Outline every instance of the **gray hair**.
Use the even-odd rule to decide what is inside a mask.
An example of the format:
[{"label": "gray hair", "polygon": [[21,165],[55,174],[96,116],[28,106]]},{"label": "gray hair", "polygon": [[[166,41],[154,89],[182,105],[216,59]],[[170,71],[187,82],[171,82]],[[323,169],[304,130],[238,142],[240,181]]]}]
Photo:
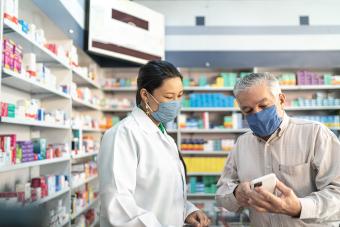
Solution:
[{"label": "gray hair", "polygon": [[235,97],[241,92],[246,90],[255,85],[257,85],[261,84],[265,82],[270,89],[271,93],[276,97],[281,93],[282,93],[279,82],[276,77],[268,72],[263,72],[265,73],[251,73],[242,78],[237,81],[234,87],[233,92],[233,93]]}]

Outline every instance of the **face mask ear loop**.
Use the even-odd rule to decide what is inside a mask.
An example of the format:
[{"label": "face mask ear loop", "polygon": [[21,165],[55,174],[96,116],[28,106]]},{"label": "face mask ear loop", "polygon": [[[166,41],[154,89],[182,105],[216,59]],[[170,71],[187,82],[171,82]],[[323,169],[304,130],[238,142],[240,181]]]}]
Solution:
[{"label": "face mask ear loop", "polygon": [[[157,110],[158,108],[159,110],[159,107],[160,103],[158,101],[152,94],[147,91],[147,95],[148,93],[157,104],[158,106]],[[153,110],[152,109],[148,103],[146,101],[145,103],[147,108],[151,110],[151,112],[156,112]]]}]

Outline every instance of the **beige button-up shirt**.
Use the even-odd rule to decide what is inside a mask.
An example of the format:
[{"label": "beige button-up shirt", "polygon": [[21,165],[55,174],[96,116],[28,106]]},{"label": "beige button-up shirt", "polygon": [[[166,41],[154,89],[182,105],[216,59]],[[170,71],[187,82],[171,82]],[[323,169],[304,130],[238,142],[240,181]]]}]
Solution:
[{"label": "beige button-up shirt", "polygon": [[302,207],[300,218],[293,218],[286,215],[257,212],[255,209],[250,208],[250,217],[252,226],[282,226],[286,227],[301,226],[335,226],[339,227],[340,219],[340,143],[337,137],[325,126],[315,122],[291,118],[285,115],[280,126],[274,134],[266,141],[255,136],[252,132],[248,132],[238,138],[235,149],[230,155],[218,184],[218,188],[216,196],[217,204],[231,211],[235,212],[243,209],[238,203],[233,193],[234,189],[240,182],[249,181],[270,173],[275,173],[278,179],[294,190],[301,203]]}]

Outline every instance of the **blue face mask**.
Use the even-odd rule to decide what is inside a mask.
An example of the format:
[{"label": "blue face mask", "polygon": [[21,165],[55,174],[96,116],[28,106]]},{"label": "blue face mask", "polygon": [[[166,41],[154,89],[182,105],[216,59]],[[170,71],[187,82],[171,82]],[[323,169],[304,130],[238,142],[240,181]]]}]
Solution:
[{"label": "blue face mask", "polygon": [[266,108],[261,111],[254,114],[250,114],[246,116],[246,119],[250,128],[257,136],[264,137],[269,136],[275,132],[281,124],[282,120],[278,115],[276,110],[276,106],[274,104],[273,106]]},{"label": "blue face mask", "polygon": [[[158,110],[151,113],[152,116],[156,121],[164,123],[170,122],[174,120],[178,114],[181,106],[181,102],[179,100],[175,101],[165,102],[159,102],[149,93],[152,98],[157,102],[158,106]],[[150,107],[150,106],[148,107],[152,110]]]}]

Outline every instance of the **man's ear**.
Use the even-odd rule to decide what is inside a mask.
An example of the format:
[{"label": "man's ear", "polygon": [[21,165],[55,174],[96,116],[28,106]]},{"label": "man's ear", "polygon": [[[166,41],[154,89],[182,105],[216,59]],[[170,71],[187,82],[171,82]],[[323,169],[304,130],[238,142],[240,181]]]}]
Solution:
[{"label": "man's ear", "polygon": [[286,99],[286,95],[284,93],[280,93],[279,96],[279,102],[283,109],[284,105],[285,107]]}]

